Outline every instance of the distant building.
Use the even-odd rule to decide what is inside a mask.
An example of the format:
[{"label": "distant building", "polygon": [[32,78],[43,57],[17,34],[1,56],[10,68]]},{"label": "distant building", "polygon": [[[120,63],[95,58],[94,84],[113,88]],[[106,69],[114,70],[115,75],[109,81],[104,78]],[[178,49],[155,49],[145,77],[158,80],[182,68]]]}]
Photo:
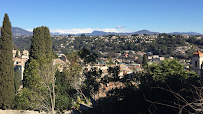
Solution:
[{"label": "distant building", "polygon": [[148,60],[152,60],[152,56],[148,56],[147,58]]},{"label": "distant building", "polygon": [[25,63],[29,60],[27,59],[14,58],[13,61],[14,67],[14,71],[20,71],[21,76],[21,80],[23,80],[23,75],[25,68]]},{"label": "distant building", "polygon": [[173,57],[169,57],[169,59],[175,59]]},{"label": "distant building", "polygon": [[22,53],[22,54],[21,58],[24,59],[29,59],[29,51],[24,49]]},{"label": "distant building", "polygon": [[[13,50],[15,49],[12,50],[13,58],[17,56],[17,57],[21,56],[20,51],[19,50]],[[18,51],[18,55],[16,55],[16,52]]]},{"label": "distant building", "polygon": [[163,57],[159,57],[159,60],[162,61],[166,58]]},{"label": "distant building", "polygon": [[200,77],[201,71],[201,70],[203,67],[203,53],[198,50],[199,51],[194,52],[192,58],[192,63],[193,71],[195,71]]},{"label": "distant building", "polygon": [[147,55],[153,55],[153,53],[151,52],[146,52]]},{"label": "distant building", "polygon": [[59,72],[62,72],[66,64],[66,62],[60,59],[53,59],[53,65],[58,65],[57,70],[58,68]]}]

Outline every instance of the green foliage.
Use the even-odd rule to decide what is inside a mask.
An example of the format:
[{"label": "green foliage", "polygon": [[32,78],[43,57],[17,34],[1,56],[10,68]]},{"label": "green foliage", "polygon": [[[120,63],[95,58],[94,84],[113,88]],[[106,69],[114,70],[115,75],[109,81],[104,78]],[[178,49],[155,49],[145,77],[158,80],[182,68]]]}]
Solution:
[{"label": "green foliage", "polygon": [[108,61],[109,66],[110,65],[114,64],[111,56],[109,56]]},{"label": "green foliage", "polygon": [[30,56],[29,58],[37,59],[38,60],[40,58],[44,58],[46,57],[45,52],[45,47],[46,43],[45,45],[44,33],[44,29],[41,27],[37,27],[39,28],[35,28],[33,31],[33,36],[31,40],[31,44],[29,52],[29,56]]},{"label": "green foliage", "polygon": [[45,58],[48,59],[49,62],[51,58],[52,60],[53,55],[52,48],[52,43],[50,33],[48,28],[44,26],[40,27],[38,27],[33,30],[33,37],[31,39],[31,44],[29,52],[30,53],[29,58],[33,57],[31,58],[38,60],[41,58]]},{"label": "green foliage", "polygon": [[75,89],[71,86],[71,83],[73,83],[72,81],[74,80],[70,79],[71,77],[72,76],[67,76],[66,72],[65,71],[60,73],[58,70],[56,73],[56,92],[58,96],[64,95],[69,98],[74,96],[75,92],[76,93]]},{"label": "green foliage", "polygon": [[[147,113],[147,108],[146,110],[143,104],[147,104],[144,101],[141,93],[137,92],[137,89],[134,87],[130,86],[122,89],[116,89],[108,92],[107,97],[103,99],[101,104],[97,108],[101,110],[97,112],[99,112],[103,114],[114,114],[112,113],[119,114],[137,114],[141,113],[141,110],[144,109],[143,112]],[[139,102],[142,101],[144,102]]]},{"label": "green foliage", "polygon": [[185,83],[189,81],[192,81],[192,78],[196,78],[194,80],[194,82],[189,82],[192,83],[197,83],[198,78],[197,74],[194,74],[196,73],[190,71],[186,71],[181,64],[177,63],[179,62],[175,60],[169,60],[169,59],[162,61],[161,64],[157,64],[155,63],[149,67],[148,73],[147,77],[152,78],[150,77],[154,78],[150,81],[163,82],[167,81],[165,80],[169,81],[167,80],[173,81],[169,79],[175,79],[173,80],[177,79],[177,81],[182,81],[180,82]]},{"label": "green foliage", "polygon": [[24,73],[24,82],[23,80],[24,87],[26,87],[30,89],[36,89],[40,87],[41,85],[40,81],[41,79],[38,73],[39,63],[35,60],[31,58],[30,59],[29,61],[31,62],[26,63],[26,69]]},{"label": "green foliage", "polygon": [[45,50],[46,58],[52,58],[52,54],[53,56],[52,51],[52,42],[49,29],[50,28],[42,26],[41,28],[44,29],[44,37],[43,35],[44,39],[43,39],[45,43]]},{"label": "green foliage", "polygon": [[58,56],[54,51],[52,48],[53,58],[56,59],[58,58]]},{"label": "green foliage", "polygon": [[56,110],[57,110],[61,112],[63,112],[63,110],[67,110],[67,108],[70,108],[71,101],[69,96],[65,94],[61,95],[57,94],[56,97],[56,108],[55,106]]},{"label": "green foliage", "polygon": [[13,36],[13,40],[14,44],[18,47],[18,49],[24,50],[23,49],[29,50],[31,43],[31,37],[33,36],[18,36],[18,38],[14,37]]},{"label": "green foliage", "polygon": [[86,91],[88,92],[87,95],[88,96],[90,97],[95,92],[99,90],[99,82],[95,80],[98,79],[101,77],[102,71],[101,70],[97,70],[93,68],[91,70],[86,72],[85,70],[84,73],[85,77],[86,75],[86,81],[85,79],[84,84],[88,85],[87,86]]},{"label": "green foliage", "polygon": [[[42,109],[50,112],[55,105],[55,81],[54,77],[55,69],[52,62],[53,54],[52,47],[52,43],[49,31],[50,30],[46,27],[42,26],[42,27],[35,28],[33,31],[33,36],[31,40],[30,52],[29,59],[25,66],[24,76],[24,80],[23,81],[24,87],[16,97],[15,102],[19,102],[17,105],[24,109],[27,108],[32,109],[36,109],[40,110]],[[22,103],[24,99],[26,102],[27,100],[26,104]],[[28,107],[27,104],[28,101],[30,105]],[[33,103],[32,99],[33,100],[35,101]]]},{"label": "green foliage", "polygon": [[58,112],[63,112],[61,111],[68,109],[66,108],[71,108],[71,106],[72,104],[70,99],[72,99],[76,97],[76,90],[74,90],[80,86],[76,84],[79,84],[80,80],[80,72],[82,69],[81,65],[79,63],[79,58],[77,54],[73,52],[66,54],[67,60],[68,60],[70,64],[65,67],[63,71],[63,72],[60,73],[58,70],[56,73],[56,109],[60,111]]},{"label": "green foliage", "polygon": [[21,78],[21,74],[20,71],[15,71],[14,74],[14,79],[15,91],[15,95],[17,93],[19,89],[22,84]]},{"label": "green foliage", "polygon": [[0,84],[0,108],[7,109],[12,107],[12,102],[14,98],[15,93],[14,80],[14,69],[13,62],[12,45],[12,39],[11,24],[9,20],[9,18],[7,14],[5,14],[4,18],[3,25],[1,28],[0,48]]},{"label": "green foliage", "polygon": [[114,67],[109,67],[108,72],[109,75],[113,77],[114,78],[109,78],[110,80],[108,81],[116,81],[114,82],[119,81],[120,77],[119,78],[120,67],[118,66],[115,67],[113,68]]},{"label": "green foliage", "polygon": [[37,88],[41,86],[39,82],[40,80],[40,76],[39,78],[38,72],[39,66],[40,66],[48,62],[48,63],[52,61],[53,56],[52,47],[52,43],[50,35],[49,30],[47,27],[41,26],[43,27],[38,27],[33,30],[33,36],[31,40],[31,44],[29,52],[30,53],[29,56],[30,59],[29,60],[26,64],[25,67],[25,71],[24,76],[25,74],[24,86],[30,88]]},{"label": "green foliage", "polygon": [[[55,68],[53,65],[53,63],[46,63],[42,64],[39,68],[37,61],[36,60],[32,60],[29,64],[25,73],[26,75],[24,82],[25,80],[25,85],[23,89],[18,93],[15,100],[15,104],[18,109],[18,106],[24,109],[24,108],[42,110],[49,112],[52,110],[52,106],[54,109],[55,103],[55,77],[54,72],[55,74]],[[26,104],[22,103],[26,100]],[[54,106],[53,104],[54,101]],[[28,104],[30,105],[27,105]]]},{"label": "green foliage", "polygon": [[23,88],[15,97],[14,103],[15,107],[16,108],[20,110],[34,109],[33,108],[35,107],[30,104],[36,102],[34,99],[34,96],[31,95],[34,95],[31,90],[27,88]]},{"label": "green foliage", "polygon": [[98,57],[99,56],[95,53],[93,53],[88,50],[84,48],[80,51],[79,50],[78,56],[79,54],[80,58],[84,60],[83,63],[86,64],[90,64],[88,63],[92,64],[96,62]]},{"label": "green foliage", "polygon": [[[110,114],[113,113],[121,114],[126,113],[148,113],[152,112],[156,114],[170,114],[177,113],[178,109],[179,108],[174,108],[167,106],[162,105],[158,105],[155,103],[160,103],[169,105],[173,106],[177,104],[180,105],[184,105],[184,103],[180,100],[175,97],[173,93],[165,90],[164,89],[168,89],[181,95],[188,102],[190,102],[196,100],[196,97],[190,92],[191,88],[190,84],[194,85],[195,86],[200,86],[200,82],[199,78],[196,73],[190,71],[186,71],[181,64],[180,64],[175,60],[165,60],[161,62],[163,63],[150,65],[146,72],[143,72],[136,75],[138,81],[142,82],[141,83],[137,89],[137,87],[130,84],[121,89],[115,89],[108,92],[107,96],[98,107],[99,110],[100,108],[100,113]],[[147,101],[157,102],[152,104]],[[187,110],[192,110],[188,108]]]}]

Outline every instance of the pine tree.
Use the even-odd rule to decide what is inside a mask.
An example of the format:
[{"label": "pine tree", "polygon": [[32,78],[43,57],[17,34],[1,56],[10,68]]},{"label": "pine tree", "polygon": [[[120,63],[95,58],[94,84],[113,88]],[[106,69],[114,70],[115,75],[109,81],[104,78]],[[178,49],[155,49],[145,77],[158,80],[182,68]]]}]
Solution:
[{"label": "pine tree", "polygon": [[7,109],[12,107],[12,102],[15,94],[14,79],[14,68],[13,63],[12,46],[12,39],[11,24],[9,20],[9,18],[7,14],[5,14],[4,18],[3,25],[1,28],[0,48],[0,108]]}]

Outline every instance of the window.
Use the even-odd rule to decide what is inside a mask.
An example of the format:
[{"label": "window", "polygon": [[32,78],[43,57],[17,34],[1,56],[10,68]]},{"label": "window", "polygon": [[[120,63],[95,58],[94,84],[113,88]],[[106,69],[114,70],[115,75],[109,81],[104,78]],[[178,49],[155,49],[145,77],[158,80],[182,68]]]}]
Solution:
[{"label": "window", "polygon": [[197,61],[195,61],[195,68],[197,68]]}]

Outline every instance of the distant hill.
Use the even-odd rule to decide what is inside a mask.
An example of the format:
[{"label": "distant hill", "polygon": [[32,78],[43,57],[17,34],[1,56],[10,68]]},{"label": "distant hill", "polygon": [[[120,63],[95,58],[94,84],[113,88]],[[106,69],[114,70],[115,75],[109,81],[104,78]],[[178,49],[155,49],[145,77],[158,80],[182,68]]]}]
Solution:
[{"label": "distant hill", "polygon": [[20,36],[27,35],[33,35],[33,32],[30,32],[24,29],[17,27],[12,27],[11,30],[14,36],[15,35],[22,35]]},{"label": "distant hill", "polygon": [[200,33],[192,32],[175,32],[171,33],[167,33],[170,34],[175,34],[180,35],[184,34],[193,35],[202,35]]},{"label": "distant hill", "polygon": [[[21,28],[17,27],[12,27],[12,29],[11,27],[12,35],[19,36],[29,35],[33,35],[33,33]],[[1,30],[0,29],[0,31],[1,31]],[[0,34],[1,34],[1,33],[0,32]]]},{"label": "distant hill", "polygon": [[152,32],[148,30],[142,30],[132,33],[135,34],[146,34],[150,35],[157,34],[161,34],[158,32]]},{"label": "distant hill", "polygon": [[[129,33],[120,33],[110,32],[98,31],[94,31],[91,33],[83,33],[86,35],[106,35],[113,34],[113,35],[117,34],[118,36],[118,34],[122,35],[126,35],[139,34],[146,34],[150,35],[157,34],[161,34],[158,32],[151,32],[147,30],[140,30],[140,31]],[[79,33],[78,35],[80,35]]]},{"label": "distant hill", "polygon": [[91,33],[85,33],[85,35],[104,35],[113,34],[117,34],[113,32],[108,32],[98,31],[94,31]]},{"label": "distant hill", "polygon": [[[99,35],[107,35],[111,34],[116,35],[114,34],[120,35],[118,34],[122,35],[126,35],[139,34],[145,34],[149,35],[158,34],[162,34],[159,32],[152,32],[148,30],[140,30],[140,31],[128,33],[120,33],[110,32],[98,31],[94,31],[91,33],[83,33],[83,34],[88,35],[96,35],[94,36]],[[181,34],[196,35],[202,35],[200,33],[192,32],[175,32],[171,33],[166,33],[169,34]],[[82,33],[80,34],[75,34],[77,35],[81,35]]]}]

